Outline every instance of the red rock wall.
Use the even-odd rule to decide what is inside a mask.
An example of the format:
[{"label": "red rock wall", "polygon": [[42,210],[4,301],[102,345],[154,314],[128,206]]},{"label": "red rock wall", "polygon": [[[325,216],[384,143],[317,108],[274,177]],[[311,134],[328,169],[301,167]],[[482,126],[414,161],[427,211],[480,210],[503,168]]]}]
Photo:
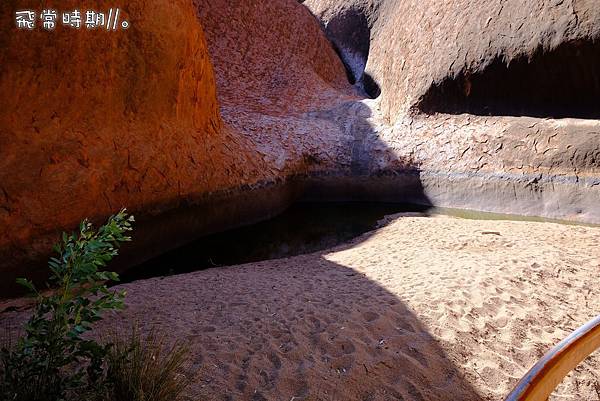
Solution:
[{"label": "red rock wall", "polygon": [[[40,12],[40,3],[33,1],[9,1],[0,4],[0,122],[0,252],[4,256],[1,271],[47,252],[58,231],[72,228],[84,217],[103,218],[126,205],[132,211],[158,212],[175,206],[183,199],[236,183],[241,174],[235,159],[224,155],[222,127],[216,95],[214,75],[202,29],[191,3],[185,0],[128,1],[123,10],[131,25],[128,30],[115,32],[79,30],[59,26],[53,33],[39,28],[33,31],[18,31],[14,26],[14,10],[29,8]],[[47,1],[45,5],[59,10],[107,8],[104,1]]]},{"label": "red rock wall", "polygon": [[[59,25],[55,31],[22,31],[15,29],[14,12],[23,9],[41,10],[40,2],[21,0],[0,2],[0,156],[0,276],[8,277],[0,292],[21,272],[45,259],[59,232],[72,229],[85,216],[99,221],[124,206],[147,221],[160,214],[210,198],[212,193],[243,192],[240,186],[268,182],[279,182],[287,176],[306,173],[311,167],[326,168],[336,164],[345,147],[335,135],[326,135],[319,121],[306,117],[306,113],[333,105],[344,90],[343,100],[352,98],[343,67],[312,14],[293,0],[267,1],[207,1],[194,5],[191,0],[164,0],[132,1],[120,6],[131,26],[128,30],[115,32],[76,30]],[[46,1],[43,7],[67,10],[107,9],[104,1]],[[146,239],[156,253],[172,232],[153,229],[135,235]],[[205,210],[205,214],[215,213],[210,224],[216,228],[220,216],[232,219],[220,210]],[[263,203],[265,210],[253,210],[253,219],[273,213],[267,201]],[[178,228],[191,235],[193,225]],[[202,24],[206,25],[210,56]],[[211,58],[216,66],[216,81]]]},{"label": "red rock wall", "polygon": [[349,88],[343,66],[333,48],[323,34],[318,22],[305,7],[293,0],[195,0],[206,34],[217,77],[219,100],[224,107],[233,106],[269,115],[298,114],[322,106],[328,100],[339,98],[339,90]]},{"label": "red rock wall", "polygon": [[217,90],[226,132],[234,141],[242,142],[244,148],[250,149],[263,165],[258,171],[248,170],[247,182],[261,179],[272,180],[278,177],[344,168],[348,157],[348,140],[341,135],[337,126],[316,116],[320,112],[334,108],[343,103],[356,99],[347,80],[344,67],[314,16],[303,6],[294,0],[195,0],[200,20],[204,27],[217,81]]}]

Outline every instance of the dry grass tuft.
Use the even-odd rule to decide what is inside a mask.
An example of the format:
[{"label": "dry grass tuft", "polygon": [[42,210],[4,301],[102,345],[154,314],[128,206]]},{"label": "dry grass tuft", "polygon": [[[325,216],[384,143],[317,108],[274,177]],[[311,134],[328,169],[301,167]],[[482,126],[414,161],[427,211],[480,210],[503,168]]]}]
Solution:
[{"label": "dry grass tuft", "polygon": [[133,330],[128,340],[116,337],[111,341],[113,345],[110,350],[107,358],[108,368],[108,379],[111,384],[111,388],[109,401],[177,401],[184,400],[183,393],[190,383],[186,375],[186,364],[188,349],[178,343],[171,345],[167,344],[164,336],[160,336],[153,332],[145,338],[140,335],[137,329]]}]

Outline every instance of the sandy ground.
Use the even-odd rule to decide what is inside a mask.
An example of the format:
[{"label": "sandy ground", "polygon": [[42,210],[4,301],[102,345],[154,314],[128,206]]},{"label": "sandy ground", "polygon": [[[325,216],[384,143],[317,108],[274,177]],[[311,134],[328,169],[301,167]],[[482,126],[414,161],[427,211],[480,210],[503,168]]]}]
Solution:
[{"label": "sandy ground", "polygon": [[[600,228],[569,226],[546,223],[468,220],[446,217],[393,217],[386,225],[343,246],[322,253],[141,281],[122,286],[128,290],[127,311],[106,319],[106,326],[123,326],[137,320],[146,330],[155,327],[189,345],[196,378],[190,391],[193,400],[330,400],[502,400],[515,383],[549,348],[600,311]],[[591,356],[558,388],[554,400],[600,400],[600,356]],[[16,320],[18,312],[3,313],[0,320],[6,327]]]}]

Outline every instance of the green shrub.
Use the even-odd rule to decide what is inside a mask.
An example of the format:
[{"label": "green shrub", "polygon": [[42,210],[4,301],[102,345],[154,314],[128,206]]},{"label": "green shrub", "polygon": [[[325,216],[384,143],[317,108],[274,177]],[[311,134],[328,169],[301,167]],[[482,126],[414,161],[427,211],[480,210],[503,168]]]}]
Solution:
[{"label": "green shrub", "polygon": [[188,349],[178,344],[167,346],[164,336],[159,336],[153,332],[143,340],[138,331],[134,329],[129,339],[124,340],[119,336],[113,335],[112,345],[109,350],[107,360],[108,368],[107,377],[110,387],[108,401],[176,401],[183,400],[183,393],[189,384],[189,380],[185,375],[185,365]]},{"label": "green shrub", "polygon": [[108,222],[96,231],[87,220],[82,222],[77,233],[71,235],[63,234],[62,242],[54,247],[59,256],[49,260],[51,291],[47,294],[40,293],[31,282],[25,279],[19,279],[18,283],[22,284],[36,296],[36,304],[32,315],[24,327],[24,334],[13,347],[2,349],[0,353],[0,394],[2,401],[60,401],[72,399],[89,400],[105,391],[105,359],[111,347],[83,337],[101,317],[104,312],[123,308],[124,292],[116,292],[109,290],[105,283],[110,280],[118,281],[117,273],[101,271],[111,259],[117,255],[119,244],[130,240],[128,234],[134,219],[124,210],[109,218]]}]

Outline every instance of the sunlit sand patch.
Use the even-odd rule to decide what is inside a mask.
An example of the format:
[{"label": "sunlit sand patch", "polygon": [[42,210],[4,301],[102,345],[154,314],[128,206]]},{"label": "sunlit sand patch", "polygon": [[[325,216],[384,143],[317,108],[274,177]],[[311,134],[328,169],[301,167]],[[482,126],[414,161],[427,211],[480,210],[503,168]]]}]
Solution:
[{"label": "sunlit sand patch", "polygon": [[[598,273],[600,266],[600,228],[571,226],[549,223],[515,221],[471,220],[438,216],[430,218],[402,217],[393,221],[362,242],[358,238],[353,245],[327,254],[325,259],[356,270],[394,294],[412,310],[451,358],[456,358],[462,372],[480,393],[500,400],[520,376],[549,348],[600,311]],[[563,383],[556,395],[557,399],[574,396],[578,399],[595,399],[598,377],[599,357],[593,356]]]}]

